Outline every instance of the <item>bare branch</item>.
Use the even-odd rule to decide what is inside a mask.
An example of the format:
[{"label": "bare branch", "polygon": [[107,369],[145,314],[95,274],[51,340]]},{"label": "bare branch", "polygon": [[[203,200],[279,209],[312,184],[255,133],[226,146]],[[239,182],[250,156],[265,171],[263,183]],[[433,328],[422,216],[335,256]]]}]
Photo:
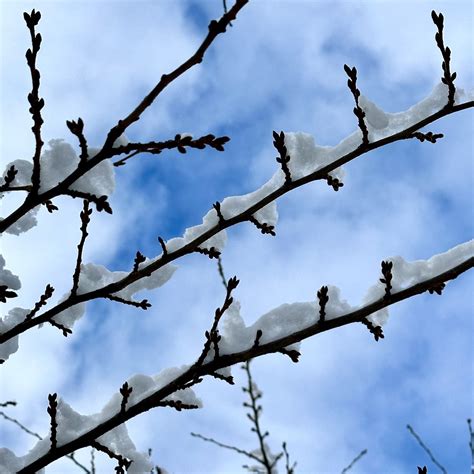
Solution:
[{"label": "bare branch", "polygon": [[447,472],[445,468],[434,458],[434,456],[429,448],[425,445],[420,437],[411,426],[412,425],[407,424],[406,428],[410,433],[417,441],[418,443],[422,448],[428,455],[434,464],[440,469],[443,474],[447,474]]},{"label": "bare branch", "polygon": [[32,49],[28,49],[26,53],[26,59],[30,70],[32,82],[32,89],[28,96],[28,101],[30,105],[30,112],[34,123],[32,129],[35,139],[35,152],[33,157],[32,188],[29,196],[38,196],[40,185],[40,158],[42,147],[44,143],[41,136],[41,128],[43,121],[41,114],[41,110],[44,106],[44,99],[39,97],[40,73],[36,66],[37,55],[39,51],[42,39],[40,33],[36,34],[35,27],[39,22],[41,14],[33,9],[29,15],[26,11],[23,15],[27,26],[29,30],[32,44]]},{"label": "bare branch", "polygon": [[344,474],[350,470],[363,456],[367,454],[367,449],[364,449],[352,460],[350,464],[341,471],[341,474]]}]

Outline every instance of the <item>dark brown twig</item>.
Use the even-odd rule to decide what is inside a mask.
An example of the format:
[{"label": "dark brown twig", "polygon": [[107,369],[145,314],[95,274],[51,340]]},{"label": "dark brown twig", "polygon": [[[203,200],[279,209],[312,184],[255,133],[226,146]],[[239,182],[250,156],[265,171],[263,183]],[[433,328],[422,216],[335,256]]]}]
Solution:
[{"label": "dark brown twig", "polygon": [[389,299],[391,295],[392,286],[391,284],[392,278],[392,274],[393,262],[387,261],[382,261],[381,264],[383,278],[379,278],[381,279],[379,281],[385,285],[385,293],[384,297],[385,299]]},{"label": "dark brown twig", "polygon": [[57,427],[58,425],[56,419],[58,402],[57,401],[57,393],[53,393],[48,395],[48,399],[49,405],[47,411],[50,416],[50,421],[51,431],[50,436],[51,446],[51,450],[55,450],[57,446]]},{"label": "dark brown twig", "polygon": [[72,133],[78,138],[81,150],[80,161],[80,165],[84,165],[88,159],[88,148],[86,139],[83,132],[84,124],[82,119],[78,118],[77,122],[75,121],[66,121],[67,126]]},{"label": "dark brown twig", "polygon": [[10,289],[7,285],[0,285],[0,302],[5,303],[7,302],[7,298],[14,298],[18,296],[18,294],[14,291]]},{"label": "dark brown twig", "polygon": [[248,394],[251,403],[244,402],[243,406],[250,410],[250,413],[247,413],[247,417],[253,424],[251,431],[255,433],[258,439],[261,457],[260,462],[265,468],[268,474],[272,474],[272,469],[283,454],[281,453],[271,462],[264,439],[270,435],[268,431],[263,432],[260,425],[260,416],[262,412],[262,407],[257,401],[263,396],[253,381],[250,369],[250,359],[241,368],[246,371],[247,378],[247,387],[242,388],[243,391]]},{"label": "dark brown twig", "polygon": [[35,26],[38,24],[41,17],[41,12],[36,12],[34,8],[29,15],[26,11],[23,15],[27,26],[29,30],[32,44],[32,49],[28,49],[25,56],[30,70],[32,82],[32,89],[28,96],[28,101],[30,105],[29,112],[32,114],[33,124],[32,130],[35,138],[35,152],[33,157],[32,186],[30,193],[31,196],[38,196],[40,185],[40,158],[42,147],[44,143],[41,136],[41,128],[43,121],[41,114],[41,110],[44,106],[44,99],[39,97],[40,73],[36,66],[37,55],[40,49],[42,38],[40,33],[35,34]]},{"label": "dark brown twig", "polygon": [[114,163],[114,166],[121,166],[125,165],[126,161],[140,153],[160,154],[164,149],[176,149],[183,154],[187,153],[186,147],[198,149],[203,149],[207,146],[219,151],[224,151],[224,146],[230,139],[228,136],[216,137],[212,134],[208,134],[197,139],[193,139],[190,135],[182,137],[180,134],[177,134],[174,139],[168,140],[162,142],[132,143],[112,148],[111,156],[114,156],[125,153],[131,154]]},{"label": "dark brown twig", "polygon": [[290,161],[290,156],[288,155],[287,148],[285,144],[285,136],[283,130],[279,134],[273,130],[273,144],[279,153],[280,156],[275,159],[281,166],[283,172],[285,176],[285,184],[291,183],[291,174],[288,165]]},{"label": "dark brown twig", "polygon": [[32,319],[35,315],[41,308],[42,307],[47,304],[47,300],[52,297],[54,290],[52,286],[48,284],[45,289],[45,291],[40,298],[40,300],[36,303],[35,304],[34,308],[25,316],[25,320]]},{"label": "dark brown twig", "polygon": [[211,259],[215,258],[217,259],[220,255],[221,253],[214,247],[208,248],[210,249],[205,248],[197,247],[195,251],[198,253],[208,256]]},{"label": "dark brown twig", "polygon": [[295,462],[290,466],[289,454],[287,450],[287,447],[286,442],[282,442],[282,448],[284,453],[285,459],[285,465],[286,473],[289,474],[295,474],[295,470],[297,463],[298,462]]},{"label": "dark brown twig", "polygon": [[433,9],[431,15],[432,19],[438,30],[435,35],[435,39],[438,47],[440,50],[443,60],[442,64],[443,74],[441,81],[448,86],[448,101],[444,109],[448,109],[453,107],[455,102],[455,90],[454,81],[457,75],[454,71],[451,75],[450,68],[450,63],[451,51],[449,47],[445,47],[443,38],[444,18],[442,13],[437,14]]},{"label": "dark brown twig", "polygon": [[146,310],[152,306],[148,301],[146,298],[141,301],[126,300],[126,299],[113,295],[107,295],[103,297],[109,300],[136,307]]},{"label": "dark brown twig", "polygon": [[410,433],[417,441],[418,443],[422,448],[428,455],[433,463],[440,469],[443,474],[447,474],[447,472],[445,468],[437,461],[429,448],[425,445],[420,437],[411,426],[412,425],[407,424],[406,428]]},{"label": "dark brown twig", "polygon": [[324,322],[326,314],[325,311],[326,304],[327,304],[329,300],[328,293],[328,287],[323,285],[317,293],[317,298],[318,296],[320,310],[319,311],[319,322]]},{"label": "dark brown twig", "polygon": [[273,236],[277,235],[276,234],[274,230],[274,226],[271,226],[266,223],[261,223],[252,215],[250,216],[249,216],[248,220],[252,223],[260,230],[262,234],[269,234]]},{"label": "dark brown twig", "polygon": [[112,459],[116,460],[118,464],[115,470],[117,474],[125,474],[126,470],[131,465],[132,461],[125,458],[119,454],[115,453],[109,448],[101,444],[96,441],[92,441],[90,445],[92,447],[98,451],[104,452],[106,454]]},{"label": "dark brown twig", "polygon": [[256,461],[260,462],[260,459],[258,457],[247,451],[233,446],[222,443],[211,438],[209,438],[197,433],[191,432],[191,436],[198,438],[216,445],[220,447],[234,451],[240,454],[242,454]]},{"label": "dark brown twig", "polygon": [[341,474],[344,474],[348,472],[363,456],[367,454],[368,450],[366,449],[364,449],[352,460],[350,464],[341,471]]},{"label": "dark brown twig", "polygon": [[357,81],[357,69],[354,67],[351,68],[344,63],[344,69],[349,78],[347,84],[354,97],[355,102],[356,106],[353,111],[358,120],[358,126],[362,133],[362,142],[361,146],[364,147],[369,144],[368,134],[368,130],[364,120],[365,116],[365,113],[360,106],[359,103],[360,92],[356,85]]},{"label": "dark brown twig", "polygon": [[85,242],[88,236],[87,228],[90,221],[90,215],[94,212],[90,208],[89,201],[84,199],[83,204],[83,209],[80,214],[81,224],[80,231],[81,229],[81,236],[79,244],[77,246],[77,254],[75,270],[73,276],[73,283],[70,295],[74,297],[77,293],[79,283],[83,252]]},{"label": "dark brown twig", "polygon": [[121,408],[121,413],[125,413],[128,400],[134,388],[130,386],[129,387],[128,382],[124,382],[124,383],[120,389],[120,394],[122,395]]},{"label": "dark brown twig", "polygon": [[276,352],[280,349],[318,334],[353,323],[360,323],[362,319],[384,308],[401,301],[423,293],[441,281],[447,281],[453,279],[474,266],[474,258],[471,258],[432,278],[418,283],[392,294],[390,300],[381,299],[336,318],[330,319],[321,324],[317,322],[301,330],[280,338],[240,352],[222,355],[218,358],[202,364],[194,364],[185,372],[152,394],[142,399],[127,410],[125,414],[117,414],[99,424],[70,441],[63,444],[54,451],[46,453],[22,469],[19,473],[35,472],[61,457],[84,447],[90,446],[91,441],[99,437],[128,420],[157,406],[157,402],[162,400],[174,393],[188,383],[220,369],[234,365],[262,355]]},{"label": "dark brown twig", "polygon": [[471,474],[474,474],[474,433],[472,429],[471,420],[472,419],[468,418],[467,421],[469,432],[469,445],[471,453]]},{"label": "dark brown twig", "polygon": [[226,294],[225,299],[223,305],[215,310],[215,314],[213,323],[211,329],[205,333],[206,339],[202,352],[194,366],[198,367],[202,365],[211,348],[211,345],[214,345],[215,350],[218,345],[216,339],[219,338],[217,328],[219,322],[222,316],[228,308],[229,308],[233,301],[232,293],[234,289],[238,287],[239,281],[235,276],[230,278],[226,286]]},{"label": "dark brown twig", "polygon": [[379,339],[383,339],[384,337],[383,331],[381,326],[375,326],[371,321],[364,317],[361,321],[369,330],[371,334],[373,334],[375,341],[378,341]]},{"label": "dark brown twig", "polygon": [[110,214],[113,212],[108,201],[108,197],[105,195],[100,196],[100,197],[93,194],[74,190],[67,189],[62,194],[70,196],[74,198],[80,198],[94,203],[98,212],[104,211]]},{"label": "dark brown twig", "polygon": [[146,261],[146,257],[143,255],[138,251],[136,253],[135,261],[134,259],[134,264],[132,272],[137,272],[140,264]]},{"label": "dark brown twig", "polygon": [[438,139],[442,138],[445,136],[442,134],[434,134],[431,132],[424,133],[420,132],[413,132],[409,137],[408,135],[407,139],[414,138],[418,139],[420,142],[424,142],[425,140],[431,143],[436,143]]}]

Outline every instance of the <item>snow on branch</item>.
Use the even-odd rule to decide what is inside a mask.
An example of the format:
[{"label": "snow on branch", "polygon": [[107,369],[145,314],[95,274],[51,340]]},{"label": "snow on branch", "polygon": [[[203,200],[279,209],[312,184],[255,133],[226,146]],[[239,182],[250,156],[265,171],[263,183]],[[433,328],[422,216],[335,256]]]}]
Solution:
[{"label": "snow on branch", "polygon": [[[316,302],[285,304],[260,317],[253,325],[247,328],[240,315],[240,306],[230,295],[237,285],[237,279],[229,279],[224,304],[216,310],[214,322],[201,355],[195,364],[166,370],[155,376],[136,375],[129,379],[120,392],[115,394],[99,414],[88,416],[80,415],[72,410],[64,401],[58,400],[54,417],[57,424],[56,436],[57,448],[53,450],[41,440],[24,458],[14,457],[10,464],[21,467],[18,472],[31,472],[39,469],[59,458],[91,444],[95,439],[105,439],[102,444],[116,447],[116,453],[133,461],[132,465],[149,466],[149,459],[136,451],[128,436],[124,422],[152,408],[160,406],[170,406],[176,409],[201,407],[201,402],[189,387],[200,382],[205,375],[212,375],[231,366],[265,354],[277,352],[316,334],[349,324],[370,320],[374,326],[383,323],[377,318],[373,321],[374,315],[390,305],[427,291],[443,282],[453,279],[474,266],[474,240],[427,259],[408,263],[400,257],[391,257],[393,278],[390,299],[384,298],[385,284],[370,288],[364,304],[358,307],[352,307],[340,298],[338,288],[328,286],[328,301],[325,306],[326,318],[322,323],[317,315]],[[254,345],[255,332],[262,329],[261,343]],[[222,318],[222,332],[217,333],[217,325]],[[219,336],[213,338],[210,333]],[[125,410],[124,405],[125,392],[126,396]]]}]

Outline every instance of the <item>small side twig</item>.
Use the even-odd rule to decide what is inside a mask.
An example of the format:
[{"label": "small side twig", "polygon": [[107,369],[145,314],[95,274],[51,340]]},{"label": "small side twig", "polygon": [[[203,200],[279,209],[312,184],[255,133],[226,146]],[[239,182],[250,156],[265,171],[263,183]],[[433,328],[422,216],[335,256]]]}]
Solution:
[{"label": "small side twig", "polygon": [[293,349],[294,350],[290,350],[283,348],[281,349],[279,349],[278,352],[283,354],[289,357],[292,361],[292,362],[297,363],[299,362],[299,358],[301,355],[302,354],[298,351]]},{"label": "small side twig", "polygon": [[29,111],[32,115],[33,123],[32,129],[35,139],[35,152],[33,158],[33,168],[31,181],[32,183],[31,196],[38,196],[40,185],[40,159],[42,147],[44,143],[41,136],[41,128],[43,121],[41,114],[41,110],[45,104],[44,99],[39,97],[40,77],[40,73],[36,66],[37,55],[40,49],[42,38],[40,33],[35,34],[35,27],[39,22],[42,14],[33,9],[30,14],[24,12],[23,16],[30,33],[32,45],[32,49],[28,49],[25,56],[30,70],[32,82],[32,89],[28,96],[28,101],[30,105]]},{"label": "small side twig", "polygon": [[445,46],[443,36],[444,22],[444,18],[442,13],[437,14],[433,9],[431,15],[432,19],[438,30],[435,35],[435,39],[438,47],[440,50],[443,60],[442,64],[443,74],[441,81],[448,86],[448,101],[444,109],[448,109],[454,106],[455,100],[455,88],[454,81],[457,75],[454,71],[451,75],[450,66],[450,62],[451,52],[450,48]]},{"label": "small side twig", "polygon": [[384,284],[385,286],[385,292],[384,299],[389,299],[391,296],[392,285],[391,284],[392,278],[392,274],[393,262],[389,261],[382,261],[381,263],[382,273],[384,278],[380,278],[380,282]]},{"label": "small side twig", "polygon": [[14,298],[18,296],[16,292],[11,290],[7,285],[0,285],[0,302],[5,303],[6,303],[8,297],[9,298]]},{"label": "small side twig", "polygon": [[166,257],[168,253],[167,250],[165,242],[160,236],[158,236],[158,240],[162,248],[163,253],[163,257]]},{"label": "small side twig", "polygon": [[325,311],[326,303],[327,305],[329,299],[328,294],[328,287],[323,285],[317,293],[317,298],[318,296],[320,310],[319,311],[319,322],[322,323],[325,321],[325,317],[326,315]]},{"label": "small side twig", "polygon": [[100,197],[93,194],[68,189],[64,191],[63,190],[62,194],[70,196],[74,198],[80,198],[94,203],[98,212],[104,211],[107,213],[112,214],[113,212],[108,201],[108,197],[105,195],[100,196]]},{"label": "small side twig", "polygon": [[59,323],[52,319],[49,319],[47,322],[53,326],[61,330],[64,337],[66,337],[70,334],[72,334],[72,330]]},{"label": "small side twig", "polygon": [[91,447],[108,455],[111,459],[115,459],[119,464],[115,467],[116,474],[125,474],[126,470],[131,465],[132,461],[125,458],[119,454],[114,453],[112,450],[94,440],[90,445]]},{"label": "small side twig", "polygon": [[216,445],[220,447],[234,451],[240,454],[242,454],[256,461],[260,462],[260,459],[256,456],[249,452],[239,448],[225,444],[222,443],[213,439],[214,438],[209,438],[197,433],[191,432],[191,436],[198,438]]},{"label": "small side twig", "polygon": [[27,320],[33,318],[37,312],[41,309],[41,307],[47,304],[47,300],[52,297],[54,290],[54,289],[51,285],[47,284],[47,285],[44,292],[41,296],[39,301],[35,304],[34,308],[25,316],[25,320]]},{"label": "small side twig", "polygon": [[289,474],[295,474],[295,470],[297,463],[298,462],[295,462],[290,466],[289,454],[287,450],[287,446],[285,441],[284,443],[283,441],[282,446],[285,458],[285,465],[286,473]]},{"label": "small side twig", "polygon": [[352,460],[350,464],[341,471],[341,474],[344,474],[350,470],[363,456],[367,454],[368,450],[366,449],[364,449]]},{"label": "small side twig", "polygon": [[66,124],[69,129],[78,139],[81,150],[80,161],[80,166],[87,162],[88,158],[88,148],[86,139],[83,132],[84,124],[82,119],[78,118],[77,122],[75,121],[66,121]]},{"label": "small side twig", "polygon": [[471,419],[469,418],[468,417],[467,421],[469,432],[469,445],[471,453],[471,474],[474,474],[474,434],[471,423]]},{"label": "small side twig", "polygon": [[369,329],[369,330],[371,334],[373,334],[375,341],[378,341],[379,339],[383,339],[384,337],[383,331],[381,326],[376,326],[370,321],[365,317],[360,321]]},{"label": "small side twig", "polygon": [[266,223],[260,223],[253,215],[248,218],[248,219],[251,223],[255,225],[261,232],[263,234],[269,234],[273,236],[277,236],[274,230],[274,226],[271,226]]},{"label": "small side twig", "polygon": [[279,153],[280,156],[275,159],[281,166],[283,172],[285,176],[285,184],[290,184],[292,179],[288,164],[290,161],[290,156],[288,155],[287,148],[285,144],[285,136],[283,130],[279,133],[273,130],[273,144],[276,149]]},{"label": "small side twig", "polygon": [[438,139],[442,138],[445,136],[442,134],[434,134],[431,132],[424,133],[420,132],[414,132],[406,136],[407,139],[415,138],[419,140],[421,142],[427,141],[431,143],[436,143]]},{"label": "small side twig", "polygon": [[212,247],[208,249],[206,248],[196,247],[195,252],[208,256],[211,259],[215,258],[217,259],[220,255],[222,253],[213,247]]},{"label": "small side twig", "polygon": [[350,68],[348,65],[344,64],[344,69],[349,78],[347,84],[354,97],[355,102],[356,106],[353,110],[354,114],[358,120],[358,126],[362,133],[362,142],[361,146],[367,146],[369,143],[368,134],[368,130],[364,120],[365,116],[365,113],[360,106],[359,103],[360,92],[356,85],[357,81],[357,69],[354,67]]},{"label": "small side twig", "polygon": [[117,302],[128,305],[141,308],[141,309],[146,310],[152,306],[148,301],[146,298],[141,301],[126,300],[126,299],[113,295],[108,295],[104,296],[104,298]]},{"label": "small side twig", "polygon": [[425,445],[420,437],[411,426],[410,424],[407,424],[406,428],[415,439],[416,439],[418,443],[422,448],[428,455],[434,464],[440,469],[443,474],[447,474],[447,472],[445,468],[436,460],[433,454],[429,448]]},{"label": "small side twig", "polygon": [[80,231],[81,229],[81,236],[79,244],[77,246],[77,254],[75,270],[73,276],[73,283],[71,291],[70,296],[76,296],[79,285],[80,272],[82,261],[83,251],[86,240],[88,236],[87,228],[90,221],[90,215],[94,212],[90,209],[90,205],[88,200],[83,200],[83,209],[80,214],[81,224]]},{"label": "small side twig", "polygon": [[144,262],[145,262],[146,258],[144,255],[142,255],[138,250],[136,253],[135,261],[134,259],[134,264],[132,272],[136,273],[139,269],[139,265]]},{"label": "small side twig", "polygon": [[50,420],[51,432],[50,436],[51,446],[51,450],[56,449],[57,445],[57,426],[58,426],[56,418],[57,412],[57,404],[58,406],[57,398],[57,393],[53,393],[48,395],[48,399],[49,405],[47,411],[50,416]]},{"label": "small side twig", "polygon": [[213,323],[211,329],[205,333],[206,339],[202,352],[195,364],[197,367],[201,366],[209,352],[212,344],[216,344],[215,341],[216,336],[218,336],[217,327],[220,320],[225,311],[229,308],[233,301],[232,293],[234,289],[238,287],[239,281],[235,276],[230,278],[226,286],[226,294],[225,299],[223,305],[215,310],[215,314]]},{"label": "small side twig", "polygon": [[207,146],[219,151],[224,151],[224,145],[231,139],[227,136],[217,137],[211,133],[194,140],[190,135],[183,136],[177,134],[174,139],[168,140],[162,142],[130,143],[122,146],[114,147],[110,156],[114,156],[125,153],[129,155],[115,162],[113,166],[122,166],[132,157],[140,153],[160,154],[164,149],[176,149],[184,155],[187,151],[186,147],[198,149],[203,149]]},{"label": "small side twig", "polygon": [[121,408],[120,413],[125,413],[127,403],[130,396],[134,388],[130,386],[129,387],[128,382],[124,382],[124,383],[120,389],[120,394],[122,395]]}]

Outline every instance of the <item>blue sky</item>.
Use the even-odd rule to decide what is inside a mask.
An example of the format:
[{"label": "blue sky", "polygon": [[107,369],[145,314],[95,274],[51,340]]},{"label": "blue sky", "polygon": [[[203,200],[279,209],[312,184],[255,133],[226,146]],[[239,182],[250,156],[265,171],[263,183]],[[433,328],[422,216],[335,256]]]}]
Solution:
[{"label": "blue sky", "polygon": [[[199,223],[214,201],[252,191],[264,183],[277,168],[271,130],[311,132],[318,144],[333,146],[357,128],[343,63],[357,66],[359,90],[389,113],[404,110],[428,95],[441,77],[441,56],[435,44],[431,8],[445,13],[445,40],[452,50],[452,62],[459,88],[472,89],[472,4],[468,2],[403,2],[251,1],[225,35],[219,37],[201,65],[173,84],[127,133],[131,141],[165,140],[179,133],[230,135],[225,154],[211,150],[137,157],[116,172],[117,188],[111,199],[114,216],[95,214],[84,260],[102,264],[113,270],[130,269],[137,249],[151,258],[161,252],[156,236],[168,239]],[[464,275],[448,286],[442,297],[425,294],[391,308],[384,340],[376,343],[362,325],[343,328],[303,342],[301,362],[295,365],[279,354],[254,361],[254,376],[264,394],[263,422],[275,451],[285,439],[301,473],[338,473],[365,447],[369,452],[355,467],[353,473],[409,473],[425,463],[431,472],[437,471],[404,427],[410,422],[450,473],[467,472],[470,460],[466,419],[472,415],[472,275]],[[338,285],[347,301],[356,305],[379,276],[380,260],[399,254],[408,260],[429,258],[473,237],[473,173],[472,112],[466,111],[441,120],[428,129],[446,136],[436,144],[403,141],[347,164],[345,186],[337,193],[320,181],[298,189],[278,202],[279,218],[276,237],[264,236],[248,223],[231,230],[223,258],[226,274],[242,280],[236,293],[247,325],[265,312],[286,302],[311,301],[322,284]],[[33,144],[26,98],[30,85],[24,55],[30,41],[21,13],[35,7],[44,14],[38,28],[44,38],[38,62],[42,77],[40,95],[45,98],[43,138],[63,138],[78,147],[64,122],[82,116],[89,145],[100,146],[108,129],[131,110],[160,77],[192,54],[205,35],[208,21],[222,14],[221,0],[160,2],[1,2],[0,156],[3,164],[32,155]],[[1,370],[2,399],[16,399],[20,406],[8,412],[39,433],[47,434],[46,395],[55,391],[82,414],[97,412],[132,373],[155,374],[165,368],[193,362],[202,347],[203,335],[224,295],[214,262],[196,254],[177,262],[179,269],[166,285],[146,296],[154,305],[147,313],[102,302],[92,303],[68,340],[49,327],[31,331],[20,339],[20,349]],[[190,437],[191,430],[249,450],[257,447],[243,410],[243,372],[235,367],[236,388],[209,379],[195,389],[205,408],[187,414],[157,409],[128,423],[131,436],[140,450],[153,448],[155,461],[173,473],[239,473],[245,459]],[[57,199],[61,212],[48,216],[42,209],[38,226],[20,237],[4,236],[1,247],[9,268],[21,277],[24,289],[13,306],[32,307],[48,282],[56,286],[58,298],[69,289],[79,234],[79,201]],[[33,445],[30,437],[4,422],[0,431],[2,444],[22,455]],[[66,459],[49,467],[47,473],[78,472]],[[113,466],[99,455],[99,472],[110,472]]]}]

